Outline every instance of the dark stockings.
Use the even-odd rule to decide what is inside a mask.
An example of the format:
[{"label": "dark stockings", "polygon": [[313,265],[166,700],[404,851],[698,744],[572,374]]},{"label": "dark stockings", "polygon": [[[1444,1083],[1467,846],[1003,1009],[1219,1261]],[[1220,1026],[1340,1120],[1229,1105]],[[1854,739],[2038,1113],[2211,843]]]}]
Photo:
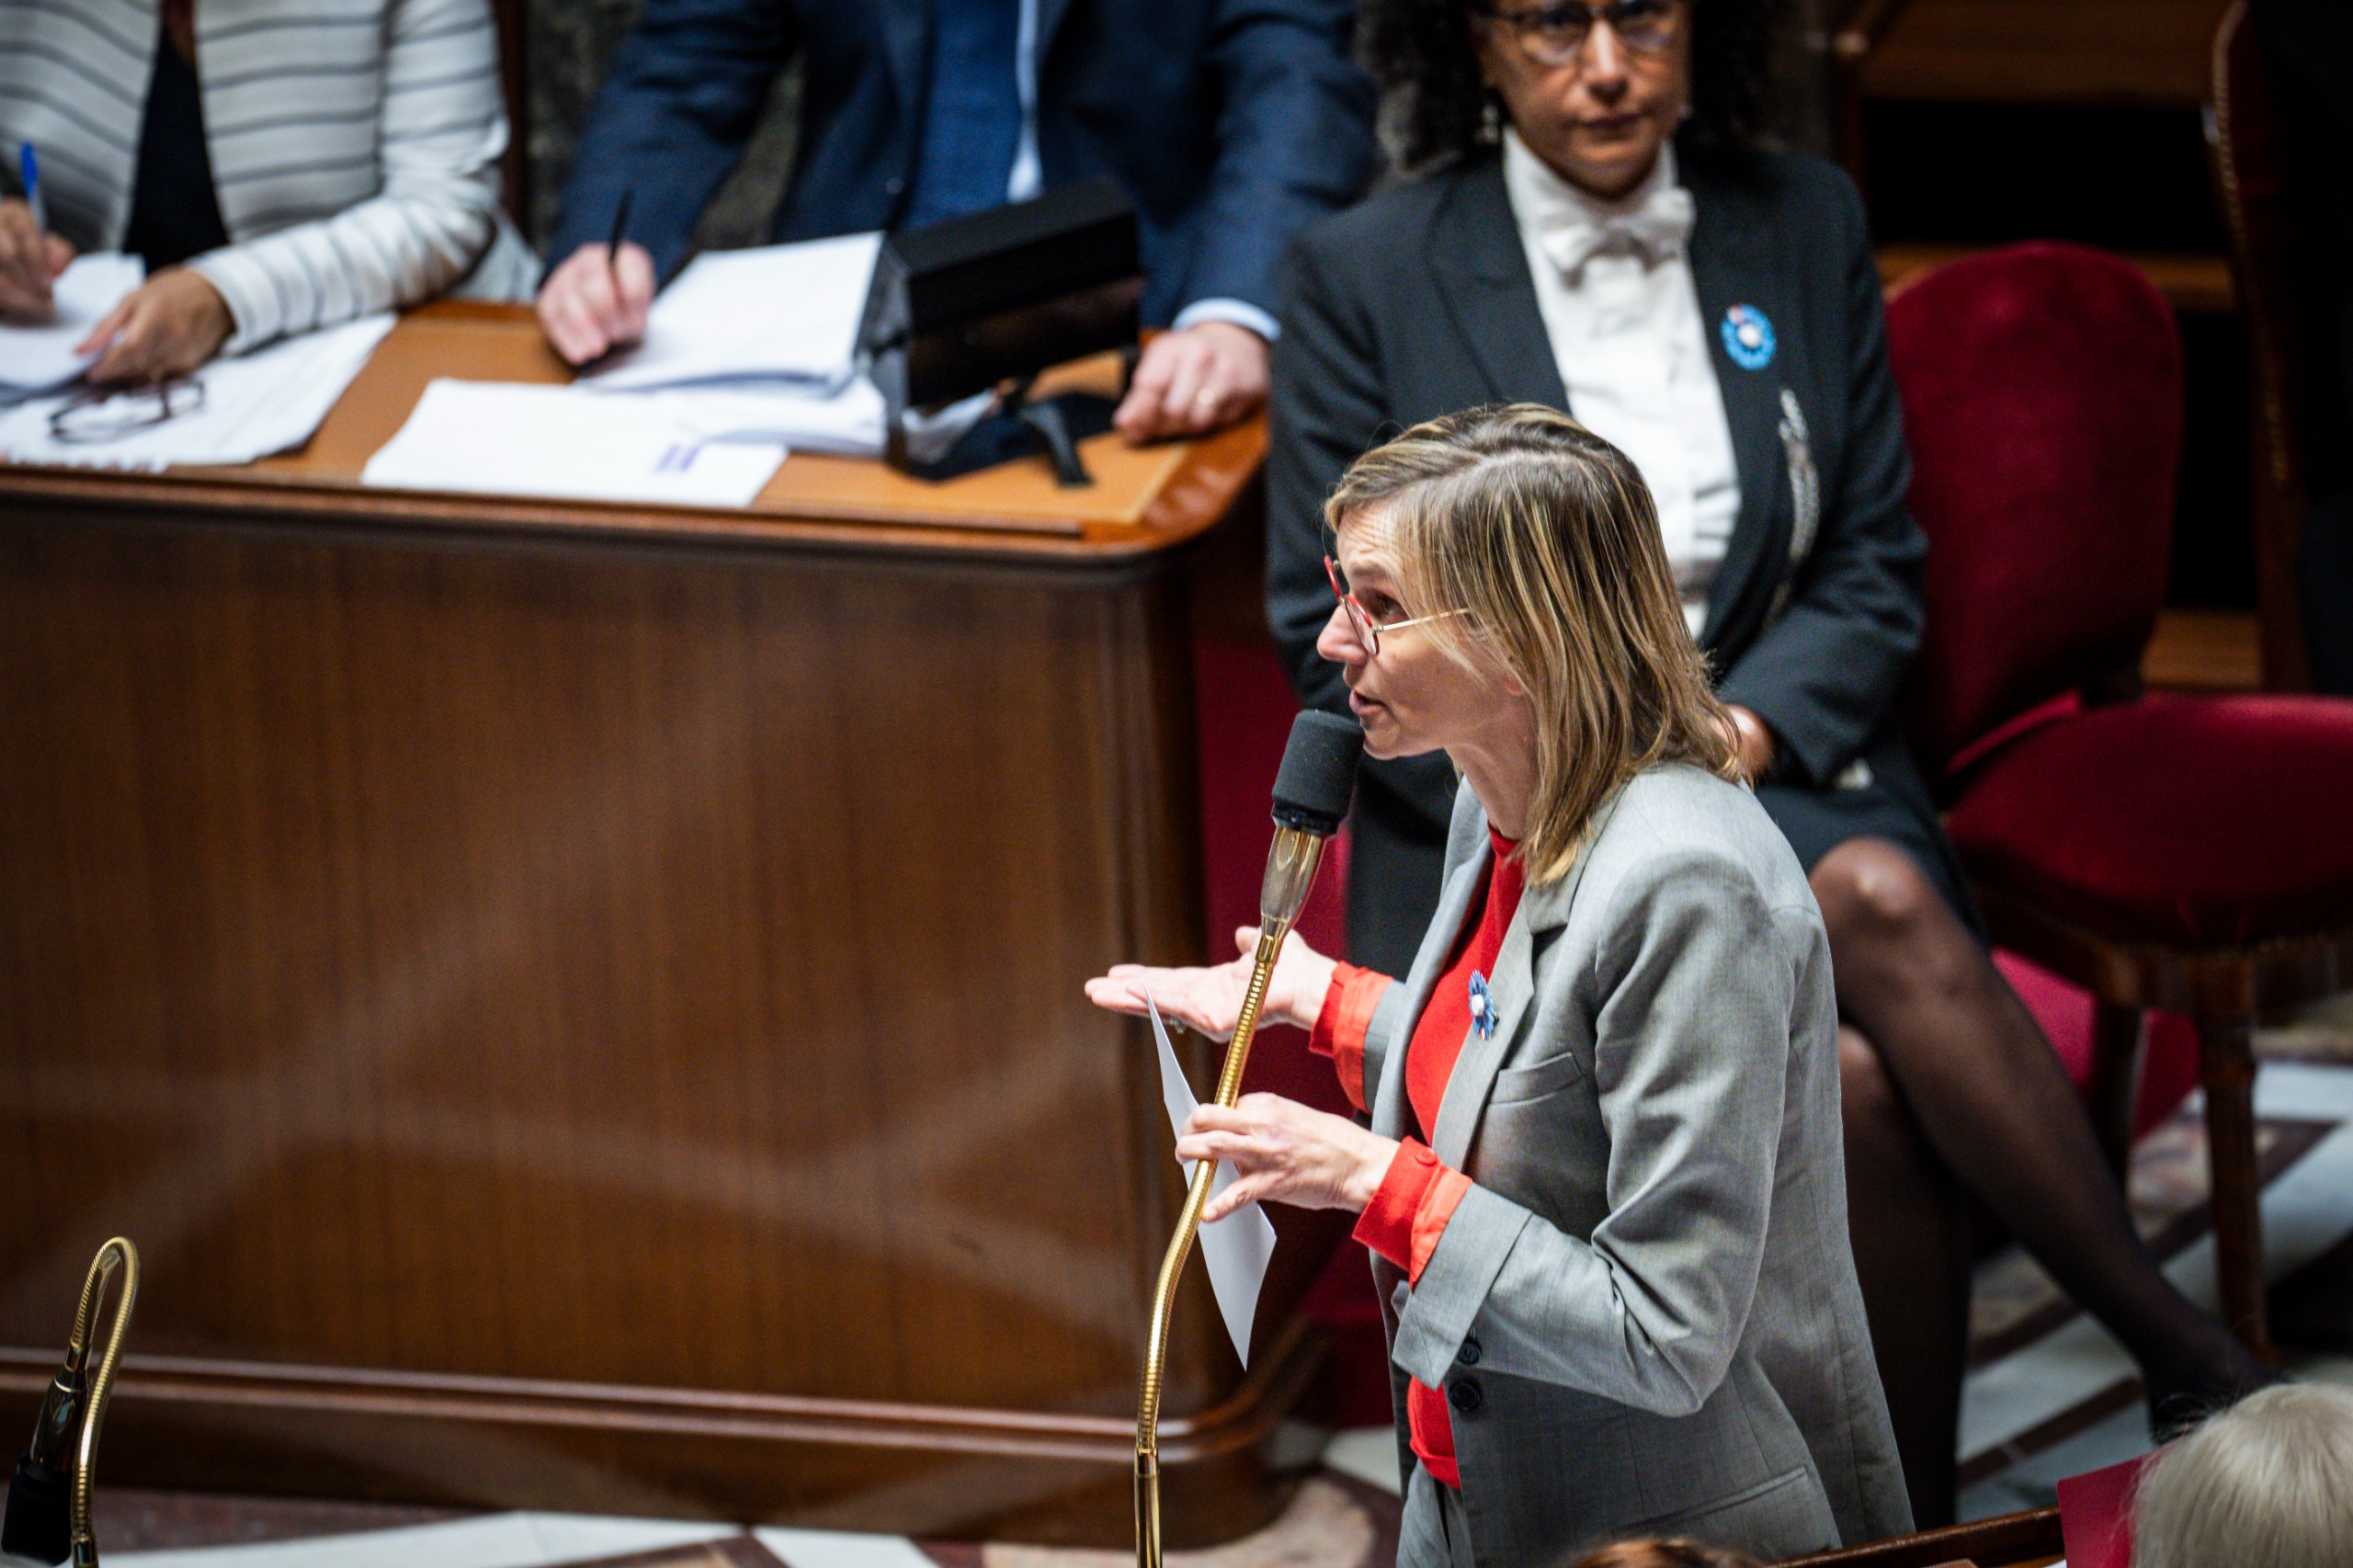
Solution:
[{"label": "dark stockings", "polygon": [[1877,1052],[1854,1028],[1841,1027],[1839,1047],[1851,1241],[1865,1306],[1916,1526],[1927,1529],[1953,1522],[1957,1478],[1956,1436],[1967,1335],[1970,1261],[1964,1198],[1952,1175],[1936,1157]]},{"label": "dark stockings", "polygon": [[[1829,933],[1841,1017],[1870,1043],[1935,1160],[1989,1209],[2075,1300],[2109,1327],[2140,1363],[2154,1405],[2225,1401],[2272,1375],[2254,1356],[2165,1281],[2140,1240],[2076,1095],[2038,1027],[1969,932],[1903,849],[1868,837],[1843,844],[1818,862],[1811,880]],[[1915,1170],[1920,1156],[1882,1151],[1909,1137],[1882,1107],[1865,1129],[1872,1142],[1850,1158],[1849,1197],[1863,1196],[1851,1220],[1875,1342],[1893,1403],[1898,1387],[1954,1386],[1938,1413],[1922,1409],[1916,1424],[1942,1421],[1943,1471],[1949,1475],[1960,1362],[1945,1316],[1950,1305],[1927,1306],[1926,1290],[1946,1290],[1955,1242],[1942,1233],[1957,1206]],[[1891,1371],[1891,1348],[1922,1355],[1922,1367]],[[1898,1199],[1889,1171],[1914,1186],[1915,1197]],[[1859,1131],[1857,1114],[1848,1114],[1850,1147]],[[1864,1253],[1896,1248],[1865,1264]],[[1957,1289],[1965,1312],[1965,1273]],[[1843,1074],[1851,1093],[1859,1074]]]}]

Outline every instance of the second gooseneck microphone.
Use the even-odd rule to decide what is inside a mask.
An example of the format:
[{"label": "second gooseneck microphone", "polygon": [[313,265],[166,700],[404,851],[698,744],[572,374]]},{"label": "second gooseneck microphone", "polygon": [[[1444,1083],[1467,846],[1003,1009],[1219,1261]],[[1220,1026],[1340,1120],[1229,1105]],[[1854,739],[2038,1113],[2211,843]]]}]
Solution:
[{"label": "second gooseneck microphone", "polygon": [[[1312,889],[1323,848],[1346,817],[1364,744],[1357,723],[1326,712],[1307,711],[1295,720],[1274,789],[1273,815],[1277,827],[1262,881],[1259,932],[1251,975],[1217,1087],[1215,1104],[1231,1108],[1235,1102],[1276,960]],[[1179,1279],[1193,1246],[1217,1162],[1204,1159],[1196,1167],[1180,1219],[1165,1257],[1154,1297],[1139,1406],[1134,1476],[1138,1568],[1162,1568],[1162,1550],[1157,1471],[1157,1428],[1170,1317]]]}]

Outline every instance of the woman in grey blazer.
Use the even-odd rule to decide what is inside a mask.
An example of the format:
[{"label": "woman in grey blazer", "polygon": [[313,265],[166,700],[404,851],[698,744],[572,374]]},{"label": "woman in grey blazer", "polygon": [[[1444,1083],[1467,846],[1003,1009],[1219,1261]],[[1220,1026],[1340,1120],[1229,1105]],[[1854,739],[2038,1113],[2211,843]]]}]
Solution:
[{"label": "woman in grey blazer", "polygon": [[[1407,1502],[1399,1561],[1415,1568],[1552,1568],[1578,1549],[1628,1534],[1682,1534],[1772,1559],[1902,1532],[1912,1523],[1847,1239],[1835,999],[1821,916],[1790,846],[1737,777],[1734,730],[1682,624],[1650,496],[1626,457],[1555,410],[1522,405],[1481,410],[1421,425],[1358,461],[1332,498],[1334,607],[1322,636],[1377,759],[1445,753],[1460,772],[1440,903],[1407,978],[1395,982],[1287,944],[1264,1006],[1267,1016],[1311,1029],[1370,1126],[1260,1094],[1196,1113],[1177,1153],[1231,1161],[1240,1172],[1208,1217],[1257,1199],[1358,1210],[1388,1327]],[[1142,994],[1204,1032],[1231,1032],[1248,960],[1210,970],[1115,969],[1088,987],[1099,1004],[1133,1012]]]},{"label": "woman in grey blazer", "polygon": [[[1267,472],[1267,597],[1271,623],[1306,701],[1338,709],[1347,694],[1315,645],[1326,616],[1322,505],[1347,465],[1384,432],[1489,401],[1540,403],[1568,412],[1632,458],[1654,497],[1684,617],[1741,732],[1757,797],[1807,869],[1836,954],[1856,1255],[1915,1511],[1925,1526],[1951,1518],[1969,1275],[1966,1198],[1977,1198],[2138,1359],[2155,1411],[2176,1420],[2268,1375],[2259,1362],[2173,1289],[2143,1246],[2075,1092],[2034,1021],[1989,960],[1966,887],[1900,730],[1897,696],[1921,633],[1924,539],[1905,505],[1909,461],[1884,345],[1881,284],[1856,190],[1832,165],[1756,148],[1769,0],[1370,0],[1368,53],[1418,176],[1307,232],[1295,247],[1276,354]],[[1367,766],[1353,815],[1348,956],[1376,967],[1403,967],[1439,896],[1454,780],[1427,757]]]}]

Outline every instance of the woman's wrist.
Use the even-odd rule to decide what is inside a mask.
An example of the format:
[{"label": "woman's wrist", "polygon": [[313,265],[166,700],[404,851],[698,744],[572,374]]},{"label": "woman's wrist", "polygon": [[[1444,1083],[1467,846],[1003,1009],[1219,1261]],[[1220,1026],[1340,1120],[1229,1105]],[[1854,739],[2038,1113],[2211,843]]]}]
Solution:
[{"label": "woman's wrist", "polygon": [[1381,1188],[1395,1158],[1403,1146],[1398,1141],[1360,1130],[1360,1138],[1357,1159],[1349,1177],[1343,1183],[1341,1194],[1344,1205],[1350,1211],[1361,1213],[1370,1206]]},{"label": "woman's wrist", "polygon": [[1313,951],[1300,944],[1294,958],[1287,952],[1286,993],[1280,999],[1279,1015],[1289,1022],[1313,1035],[1318,1023],[1338,966],[1337,960]]}]

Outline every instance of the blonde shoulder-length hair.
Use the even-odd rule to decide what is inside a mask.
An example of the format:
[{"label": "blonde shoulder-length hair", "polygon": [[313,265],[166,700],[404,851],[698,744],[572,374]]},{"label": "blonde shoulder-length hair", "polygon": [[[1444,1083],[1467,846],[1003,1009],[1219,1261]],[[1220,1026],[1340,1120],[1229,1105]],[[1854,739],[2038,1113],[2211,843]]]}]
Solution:
[{"label": "blonde shoulder-length hair", "polygon": [[1553,881],[1571,868],[1591,815],[1621,782],[1659,761],[1687,762],[1728,778],[1739,778],[1733,727],[1684,621],[1652,499],[1635,467],[1620,451],[1562,413],[1538,404],[1480,407],[1418,425],[1358,458],[1328,500],[1324,518],[1336,535],[1375,509],[1387,519],[1401,606],[1410,617],[1459,609],[1468,614],[1429,621],[1426,631],[1444,653],[1467,664],[1472,638],[1524,687],[1536,715],[1536,790],[1518,854],[1531,883]]}]

